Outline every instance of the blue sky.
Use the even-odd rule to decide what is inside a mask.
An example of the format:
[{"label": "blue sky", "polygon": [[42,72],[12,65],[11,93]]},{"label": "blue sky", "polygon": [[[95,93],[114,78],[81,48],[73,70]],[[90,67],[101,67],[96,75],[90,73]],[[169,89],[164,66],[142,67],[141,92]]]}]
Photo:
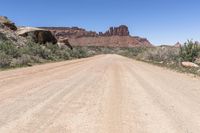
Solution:
[{"label": "blue sky", "polygon": [[78,26],[84,28],[88,30],[98,31],[103,31],[107,30],[111,26],[117,26],[123,24],[129,26],[130,32],[132,35],[136,35],[148,38],[153,44],[173,44],[177,42],[177,41],[184,42],[188,39],[191,39],[200,41],[200,0],[0,0],[0,15],[6,16],[13,20],[17,25],[30,26]]}]

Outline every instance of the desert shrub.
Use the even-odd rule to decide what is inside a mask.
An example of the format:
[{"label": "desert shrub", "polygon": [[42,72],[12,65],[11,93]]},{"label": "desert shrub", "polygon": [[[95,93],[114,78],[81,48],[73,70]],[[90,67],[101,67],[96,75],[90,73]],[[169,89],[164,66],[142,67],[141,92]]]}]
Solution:
[{"label": "desert shrub", "polygon": [[66,59],[64,60],[70,59],[69,49],[66,47],[61,47],[61,48],[57,45],[50,43],[46,44],[45,50],[46,49],[48,49],[50,53],[48,54],[50,54],[49,59],[52,60],[61,60]]},{"label": "desert shrub", "polygon": [[50,49],[52,53],[55,53],[59,50],[61,50],[61,48],[59,48],[59,46],[55,44],[49,43],[46,44],[46,49]]},{"label": "desert shrub", "polygon": [[[0,43],[1,43],[8,40],[8,39],[5,34],[4,34],[0,32]],[[1,23],[0,26],[1,28]]]},{"label": "desert shrub", "polygon": [[2,51],[6,54],[13,57],[14,58],[16,58],[20,56],[20,52],[18,48],[10,42],[9,41],[5,41],[5,42],[0,43],[0,51]]},{"label": "desert shrub", "polygon": [[57,50],[55,53],[55,54],[59,60],[63,60],[61,59],[67,60],[71,59],[71,55],[70,54],[71,50],[67,49],[59,49],[61,50]]},{"label": "desert shrub", "polygon": [[31,56],[31,61],[32,59],[33,63],[41,63],[45,62],[45,60],[38,56]]},{"label": "desert shrub", "polygon": [[52,49],[47,48],[47,46],[44,46],[37,43],[31,42],[30,42],[26,45],[28,46],[23,47],[21,50],[22,52],[20,53],[27,54],[33,56],[37,56],[47,60],[54,60],[53,54],[51,50]]},{"label": "desert shrub", "polygon": [[183,61],[187,61],[194,62],[196,58],[200,55],[200,47],[197,42],[194,42],[190,40],[190,41],[188,40],[182,47],[181,45],[180,52],[180,56]]},{"label": "desert shrub", "polygon": [[5,53],[6,52],[1,51],[0,52],[0,67],[8,67],[10,64],[12,59],[13,58]]},{"label": "desert shrub", "polygon": [[26,46],[22,49],[23,53],[22,51],[23,54],[28,54],[33,56],[42,55],[43,51],[43,48],[40,44],[32,42],[28,42],[27,46]]},{"label": "desert shrub", "polygon": [[179,49],[174,47],[164,46],[160,46],[162,47],[156,47],[150,48],[138,55],[138,59],[144,60],[147,61],[156,61],[158,62],[163,61],[165,62],[178,60],[179,54]]},{"label": "desert shrub", "polygon": [[32,63],[31,56],[29,55],[22,55],[21,57],[17,58],[13,58],[10,64],[11,67],[16,67],[19,66],[17,67],[22,66],[30,65],[31,61]]},{"label": "desert shrub", "polygon": [[113,53],[113,49],[116,49],[114,48],[113,48],[109,47],[111,48],[107,47],[101,47],[100,49],[100,53],[105,54],[112,54]]},{"label": "desert shrub", "polygon": [[42,50],[38,53],[39,55],[40,56],[44,59],[51,60],[55,60],[53,55],[52,54],[51,50],[43,48],[44,49],[40,49]]},{"label": "desert shrub", "polygon": [[1,62],[0,67],[14,67],[27,66],[34,63],[40,63],[48,61],[67,60],[77,58],[83,58],[99,54],[116,54],[123,55],[129,57],[134,57],[138,55],[140,53],[144,51],[144,48],[136,47],[138,48],[126,48],[106,47],[99,47],[95,46],[81,47],[74,47],[73,50],[72,50],[67,47],[60,47],[54,44],[50,43],[45,44],[43,45],[29,41],[26,46],[18,47],[10,42],[8,42],[0,43],[0,50],[1,56],[0,54]]},{"label": "desert shrub", "polygon": [[131,48],[121,48],[114,53],[117,53],[124,56],[134,58],[145,51],[147,51],[145,50],[149,48],[146,47],[135,47]]},{"label": "desert shrub", "polygon": [[76,48],[75,48],[71,51],[70,52],[70,56],[73,58],[83,58],[88,57],[87,51],[89,51],[87,49],[83,47],[84,48],[78,47]]}]

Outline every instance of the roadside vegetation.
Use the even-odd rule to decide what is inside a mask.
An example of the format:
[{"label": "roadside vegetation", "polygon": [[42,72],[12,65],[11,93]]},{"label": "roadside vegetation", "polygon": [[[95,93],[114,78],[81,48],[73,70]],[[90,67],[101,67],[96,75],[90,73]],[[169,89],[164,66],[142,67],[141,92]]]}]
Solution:
[{"label": "roadside vegetation", "polygon": [[196,63],[198,65],[200,65],[200,45],[196,42],[191,41],[187,41],[183,46],[179,47],[169,46],[147,47],[124,48],[122,47],[99,47],[95,46],[79,47],[74,47],[72,50],[67,47],[60,47],[54,44],[48,43],[44,45],[41,45],[30,41],[26,46],[17,47],[8,41],[3,41],[5,42],[0,42],[0,68],[3,69],[19,67],[27,66],[31,66],[35,64],[50,62],[55,61],[59,61],[75,59],[88,57],[101,54],[117,54],[131,58],[146,62],[173,69],[182,72],[186,72],[195,74],[200,76],[200,68],[190,67],[184,67],[181,63],[185,61]]},{"label": "roadside vegetation", "polygon": [[26,46],[18,47],[17,47],[10,42],[9,41],[5,41],[0,43],[0,68],[3,69],[19,67],[27,66],[31,66],[35,64],[48,62],[55,61],[69,60],[72,59],[88,57],[85,50],[80,48],[76,48],[73,50],[69,49],[66,45],[66,47],[61,47],[61,48],[54,44],[48,43],[44,45],[41,45],[33,42],[29,42]]},{"label": "roadside vegetation", "polygon": [[183,45],[179,47],[169,46],[164,46],[154,47],[147,49],[143,52],[139,54],[136,58],[136,59],[147,62],[155,64],[161,66],[173,69],[174,70],[181,72],[191,73],[200,76],[200,68],[194,67],[186,67],[182,65],[182,62],[189,62],[194,63],[198,65],[200,65],[200,45],[196,42],[189,40]]},{"label": "roadside vegetation", "polygon": [[149,63],[168,68],[181,72],[187,73],[191,73],[200,76],[200,68],[192,67],[186,67],[182,65],[182,62],[191,62],[196,64],[200,66],[200,45],[196,42],[189,40],[183,45],[179,47],[170,46],[164,45],[165,46],[149,47],[137,47],[131,48],[115,47],[98,47],[94,46],[86,47],[75,47],[84,51],[85,51],[86,57],[87,57],[100,54],[117,54],[131,58]]},{"label": "roadside vegetation", "polygon": [[165,46],[149,47],[143,47],[125,48],[101,47],[97,47],[93,46],[89,47],[79,47],[81,50],[81,48],[85,51],[87,56],[90,56],[98,54],[117,54],[131,58],[149,63],[157,65],[163,67],[169,68],[173,70],[180,71],[178,72],[191,73],[200,76],[200,68],[194,67],[186,67],[182,65],[182,62],[191,62],[196,64],[200,66],[200,45],[196,42],[189,40],[183,45],[179,47],[170,46],[164,45]]},{"label": "roadside vegetation", "polygon": [[99,47],[95,46],[81,47],[74,47],[73,50],[72,50],[66,46],[60,47],[57,45],[50,43],[43,45],[30,41],[27,45],[19,47],[18,45],[18,47],[11,42],[9,41],[2,41],[4,42],[0,42],[0,68],[3,69],[19,67],[30,66],[37,64],[55,61],[59,61],[75,59],[84,58],[96,55],[103,54],[117,54],[133,58],[137,56],[139,53],[143,52],[146,48],[141,47],[133,48],[123,48]]}]

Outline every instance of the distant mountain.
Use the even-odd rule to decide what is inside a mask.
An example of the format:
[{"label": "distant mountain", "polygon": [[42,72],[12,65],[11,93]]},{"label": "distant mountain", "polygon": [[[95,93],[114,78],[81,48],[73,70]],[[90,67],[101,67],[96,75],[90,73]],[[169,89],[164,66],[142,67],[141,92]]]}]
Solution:
[{"label": "distant mountain", "polygon": [[145,46],[152,46],[152,44],[145,38],[138,37],[136,36],[132,36],[129,34],[129,30],[127,26],[123,25],[122,25],[118,27],[111,27],[105,32],[100,32],[98,33],[94,31],[88,31],[82,28],[76,27],[38,27],[41,28],[46,29],[51,31],[56,37],[58,40],[61,39],[68,39],[71,45],[74,46],[101,46],[120,47],[126,47]]}]

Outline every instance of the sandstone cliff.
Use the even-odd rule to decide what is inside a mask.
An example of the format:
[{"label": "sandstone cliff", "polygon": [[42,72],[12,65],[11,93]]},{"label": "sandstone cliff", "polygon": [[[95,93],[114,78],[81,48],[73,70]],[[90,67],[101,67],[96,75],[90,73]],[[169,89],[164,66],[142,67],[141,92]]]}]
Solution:
[{"label": "sandstone cliff", "polygon": [[41,27],[41,28],[50,30],[56,37],[59,41],[60,38],[67,38],[72,46],[101,46],[120,47],[126,47],[145,46],[152,46],[152,45],[146,38],[142,38],[134,36],[131,36],[129,33],[128,27],[124,25],[122,25],[118,27],[111,27],[105,32],[100,32],[98,33],[94,31],[88,31],[82,28],[74,27],[71,28],[67,27]]}]

